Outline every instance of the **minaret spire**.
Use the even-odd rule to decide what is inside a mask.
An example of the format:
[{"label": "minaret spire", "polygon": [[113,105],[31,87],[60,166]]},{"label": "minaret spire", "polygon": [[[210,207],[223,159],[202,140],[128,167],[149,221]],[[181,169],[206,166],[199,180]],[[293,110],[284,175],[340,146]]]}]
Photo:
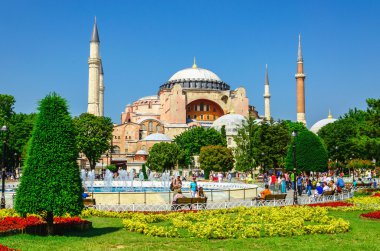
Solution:
[{"label": "minaret spire", "polygon": [[99,116],[104,116],[104,89],[105,91],[104,84],[104,77],[103,66],[102,61],[100,65],[99,80]]},{"label": "minaret spire", "polygon": [[298,53],[297,62],[303,62],[302,52],[301,41],[301,34],[299,34],[299,38],[298,49]]},{"label": "minaret spire", "polygon": [[296,82],[297,105],[297,122],[301,122],[305,124],[306,125],[305,103],[305,76],[303,68],[303,59],[301,45],[301,35],[299,34],[298,52],[297,61],[297,73],[295,74]]},{"label": "minaret spire", "polygon": [[268,67],[266,63],[265,77],[264,92],[265,111],[265,118],[268,122],[269,121],[271,120],[270,105],[270,97],[271,97],[269,89],[269,84]]},{"label": "minaret spire", "polygon": [[100,71],[101,63],[99,46],[100,44],[97,26],[96,21],[96,17],[95,17],[93,29],[90,44],[90,55],[88,60],[89,70],[88,94],[88,107],[87,112],[98,116],[100,115],[99,103],[100,93],[99,95],[100,85]]}]

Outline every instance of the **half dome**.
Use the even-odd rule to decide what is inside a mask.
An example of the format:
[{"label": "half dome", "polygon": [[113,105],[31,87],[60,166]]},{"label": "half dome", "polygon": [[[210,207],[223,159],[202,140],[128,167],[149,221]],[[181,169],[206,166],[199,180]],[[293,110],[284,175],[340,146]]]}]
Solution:
[{"label": "half dome", "polygon": [[159,133],[154,133],[149,135],[143,139],[141,140],[146,141],[172,141],[172,139],[167,136],[167,135]]},{"label": "half dome", "polygon": [[212,127],[213,128],[219,131],[220,131],[223,126],[225,126],[226,134],[229,135],[236,135],[238,130],[240,126],[241,127],[246,120],[247,119],[243,116],[239,114],[233,114],[235,113],[231,114],[224,115],[214,121]]},{"label": "half dome", "polygon": [[331,114],[331,112],[329,112],[328,118],[324,119],[321,120],[316,122],[310,129],[313,133],[317,134],[320,129],[328,124],[335,122],[338,119],[334,119]]}]

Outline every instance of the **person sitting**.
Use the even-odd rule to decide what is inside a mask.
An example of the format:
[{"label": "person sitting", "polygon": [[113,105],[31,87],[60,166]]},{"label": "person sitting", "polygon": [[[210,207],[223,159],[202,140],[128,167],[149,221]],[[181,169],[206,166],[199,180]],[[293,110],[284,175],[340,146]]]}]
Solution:
[{"label": "person sitting", "polygon": [[198,191],[197,192],[195,197],[198,198],[207,198],[204,192],[204,191],[203,187],[199,187]]},{"label": "person sitting", "polygon": [[319,196],[318,197],[322,195],[323,193],[323,189],[320,184],[321,183],[317,183],[316,186],[315,196]]},{"label": "person sitting", "polygon": [[180,191],[179,189],[178,192],[174,195],[172,203],[174,204],[178,204],[178,199],[181,198],[186,198],[182,193],[181,189]]},{"label": "person sitting", "polygon": [[331,191],[331,189],[328,185],[326,181],[325,183],[324,181],[323,192]]},{"label": "person sitting", "polygon": [[82,194],[82,199],[87,199],[85,198],[92,196],[87,192],[89,191],[85,188]]},{"label": "person sitting", "polygon": [[256,197],[256,200],[265,200],[265,198],[266,196],[271,194],[271,190],[270,192],[269,187],[268,185],[265,185],[265,189],[262,191],[260,193],[259,197]]}]

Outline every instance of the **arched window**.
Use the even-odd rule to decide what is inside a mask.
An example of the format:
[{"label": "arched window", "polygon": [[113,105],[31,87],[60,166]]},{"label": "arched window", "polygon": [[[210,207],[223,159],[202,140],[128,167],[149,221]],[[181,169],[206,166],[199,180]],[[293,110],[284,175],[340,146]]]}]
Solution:
[{"label": "arched window", "polygon": [[202,101],[200,104],[200,111],[204,111],[204,103]]},{"label": "arched window", "polygon": [[112,153],[119,154],[120,154],[120,147],[118,146],[113,146],[112,151]]},{"label": "arched window", "polygon": [[156,126],[156,131],[159,132],[161,131],[161,126],[159,125]]},{"label": "arched window", "polygon": [[142,130],[145,131],[146,131],[146,126],[143,124],[141,127]]},{"label": "arched window", "polygon": [[153,122],[150,121],[148,125],[149,131],[153,131]]},{"label": "arched window", "polygon": [[231,145],[232,143],[232,139],[230,138],[228,138],[228,145]]}]

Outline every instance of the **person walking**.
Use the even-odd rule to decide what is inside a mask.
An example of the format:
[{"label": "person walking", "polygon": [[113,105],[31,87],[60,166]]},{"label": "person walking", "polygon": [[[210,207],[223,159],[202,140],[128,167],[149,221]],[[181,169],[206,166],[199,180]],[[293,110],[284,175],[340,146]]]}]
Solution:
[{"label": "person walking", "polygon": [[190,182],[190,187],[191,197],[194,198],[195,198],[197,191],[198,190],[197,187],[196,177],[193,177],[193,179],[191,183]]},{"label": "person walking", "polygon": [[298,175],[296,179],[298,195],[300,196],[302,195],[302,191],[303,187],[302,188],[303,180],[303,179],[301,175]]}]

